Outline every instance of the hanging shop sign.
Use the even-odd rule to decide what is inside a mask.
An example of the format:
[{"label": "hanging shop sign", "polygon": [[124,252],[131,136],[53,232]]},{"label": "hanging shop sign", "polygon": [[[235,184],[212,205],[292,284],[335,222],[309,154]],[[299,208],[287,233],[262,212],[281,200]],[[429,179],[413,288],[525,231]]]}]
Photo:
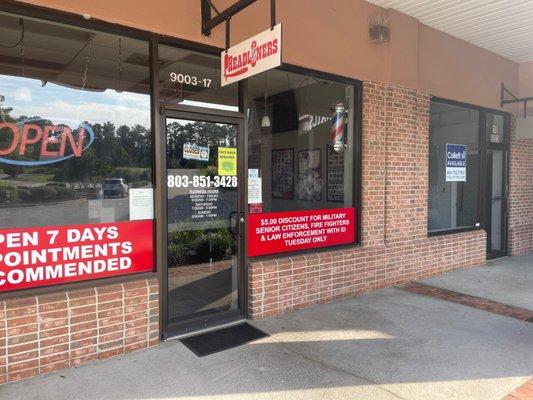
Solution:
[{"label": "hanging shop sign", "polygon": [[334,209],[326,209],[270,213],[250,214],[248,218],[249,223],[248,230],[248,255],[252,257],[280,253],[338,245],[355,243],[355,208],[336,208]]},{"label": "hanging shop sign", "polygon": [[467,154],[467,146],[458,144],[446,144],[446,182],[466,182]]},{"label": "hanging shop sign", "polygon": [[221,86],[227,85],[279,66],[281,65],[281,53],[282,49],[281,34],[281,24],[277,24],[271,29],[265,31],[222,52],[221,55]]},{"label": "hanging shop sign", "polygon": [[[72,157],[81,157],[83,151],[91,145],[95,138],[94,132],[90,126],[86,124],[80,124],[77,129],[73,130],[68,126],[63,124],[57,125],[43,124],[44,120],[29,120],[24,123],[18,124],[7,122],[0,122],[0,129],[8,136],[7,147],[0,148],[0,163],[22,166],[36,166],[52,164],[63,161]],[[34,160],[30,159],[29,155],[30,149],[34,149],[37,145],[37,155],[38,159]],[[35,157],[35,151],[33,151],[33,157]]]},{"label": "hanging shop sign", "polygon": [[40,287],[143,272],[151,272],[153,268],[153,220],[139,220],[114,223],[12,229],[0,229],[0,292]]}]

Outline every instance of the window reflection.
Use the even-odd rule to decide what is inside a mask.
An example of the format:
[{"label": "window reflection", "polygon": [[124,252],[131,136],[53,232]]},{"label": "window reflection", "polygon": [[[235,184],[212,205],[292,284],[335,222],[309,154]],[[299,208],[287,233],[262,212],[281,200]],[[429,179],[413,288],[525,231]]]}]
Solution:
[{"label": "window reflection", "polygon": [[[130,219],[128,196],[133,188],[148,188],[152,187],[150,113],[150,91],[148,47],[147,43],[133,39],[0,13],[0,128],[0,227],[38,226],[119,221]],[[39,204],[44,207],[26,207]]]},{"label": "window reflection", "polygon": [[160,86],[160,98],[161,102],[230,111],[238,111],[238,84],[221,87],[220,57],[168,46],[159,45],[159,56],[160,68],[159,72]]},{"label": "window reflection", "polygon": [[[343,84],[273,69],[262,75],[250,78],[248,83],[251,100],[248,104],[249,128],[249,171],[261,178],[263,203],[258,207],[252,207],[253,211],[268,212],[321,209],[343,207],[354,207],[354,196],[353,177],[356,172],[354,165],[354,142],[351,110],[353,99],[353,87]],[[335,107],[341,105],[340,148],[335,149],[332,134]]]},{"label": "window reflection", "polygon": [[[478,206],[479,137],[479,110],[432,101],[430,117],[429,174],[429,207],[428,230],[433,231],[476,226]],[[466,165],[464,175],[460,181],[451,181],[455,178],[447,177],[447,149],[449,145],[466,149]]]}]

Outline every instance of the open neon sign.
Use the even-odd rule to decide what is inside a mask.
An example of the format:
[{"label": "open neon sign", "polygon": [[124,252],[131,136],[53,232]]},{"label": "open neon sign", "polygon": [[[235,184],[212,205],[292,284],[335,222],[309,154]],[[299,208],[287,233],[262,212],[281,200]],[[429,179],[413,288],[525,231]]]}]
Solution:
[{"label": "open neon sign", "polygon": [[[77,130],[77,140],[72,130],[67,125],[46,125],[42,127],[38,125],[32,120],[22,124],[23,125],[7,122],[0,122],[0,131],[4,136],[6,133],[11,136],[7,147],[0,149],[0,162],[13,165],[24,166],[34,166],[45,165],[59,162],[74,157],[81,157],[82,152],[90,146],[95,138],[92,128],[86,124],[80,124]],[[24,156],[29,146],[35,145],[39,145],[40,142],[39,160],[23,160],[6,157],[5,156],[13,155]],[[49,145],[59,143],[59,148],[55,149],[51,149]],[[67,152],[67,143],[69,144],[70,152]]]}]

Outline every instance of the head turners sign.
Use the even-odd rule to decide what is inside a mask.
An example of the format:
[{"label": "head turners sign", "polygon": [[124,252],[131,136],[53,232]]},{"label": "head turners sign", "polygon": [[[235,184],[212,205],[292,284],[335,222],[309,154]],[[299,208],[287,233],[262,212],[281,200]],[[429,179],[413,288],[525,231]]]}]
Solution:
[{"label": "head turners sign", "polygon": [[227,85],[279,66],[281,65],[281,53],[282,49],[281,42],[281,23],[247,40],[236,45],[221,53],[221,86]]},{"label": "head turners sign", "polygon": [[39,119],[32,119],[22,122],[15,123],[9,122],[0,122],[0,163],[22,166],[36,166],[52,164],[66,160],[73,157],[81,157],[83,151],[91,145],[95,138],[94,132],[89,125],[81,123],[76,128],[72,128],[65,124],[54,125],[50,121]]}]

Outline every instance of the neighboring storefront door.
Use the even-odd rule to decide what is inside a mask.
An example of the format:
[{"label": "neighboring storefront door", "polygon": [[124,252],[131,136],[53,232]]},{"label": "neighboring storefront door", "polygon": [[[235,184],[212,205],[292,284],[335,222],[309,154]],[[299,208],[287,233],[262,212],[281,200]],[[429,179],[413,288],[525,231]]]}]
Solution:
[{"label": "neighboring storefront door", "polygon": [[504,145],[489,145],[487,152],[487,173],[486,196],[487,244],[488,258],[496,258],[507,254],[507,201],[506,190],[507,184],[506,179],[507,173],[506,169],[507,161],[507,152],[504,148]]},{"label": "neighboring storefront door", "polygon": [[487,142],[486,155],[485,212],[487,239],[487,258],[490,259],[500,257],[507,255],[508,191],[508,145],[506,144],[508,135],[508,123],[503,115],[486,112],[485,121]]},{"label": "neighboring storefront door", "polygon": [[162,286],[167,312],[166,335],[181,334],[200,330],[243,318],[244,307],[243,290],[244,281],[242,256],[244,236],[244,213],[242,207],[244,200],[240,191],[242,179],[238,149],[242,134],[242,119],[182,112],[169,112],[163,117],[164,125],[162,130],[166,136],[167,261],[160,264],[166,269],[166,285]]}]

